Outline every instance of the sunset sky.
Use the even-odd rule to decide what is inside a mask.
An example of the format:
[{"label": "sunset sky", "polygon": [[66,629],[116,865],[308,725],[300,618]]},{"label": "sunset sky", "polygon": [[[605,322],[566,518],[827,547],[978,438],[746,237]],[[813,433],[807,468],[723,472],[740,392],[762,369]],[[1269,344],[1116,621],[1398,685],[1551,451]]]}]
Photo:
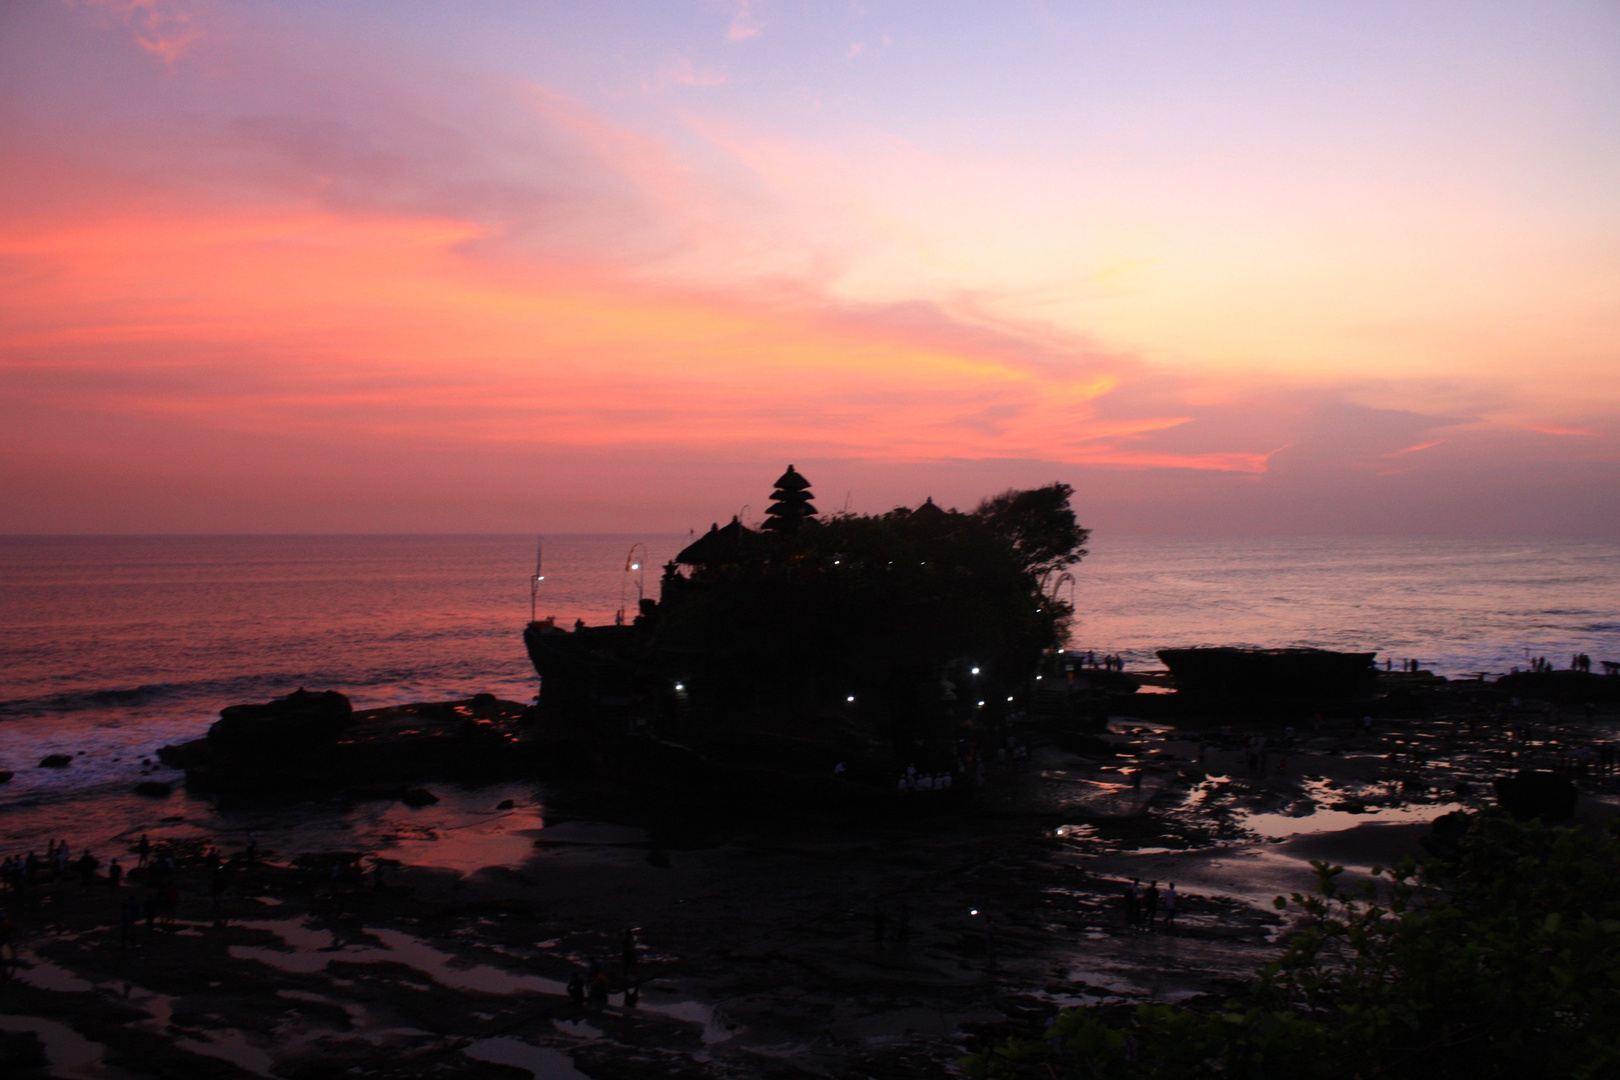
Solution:
[{"label": "sunset sky", "polygon": [[1009,486],[1069,481],[1084,523],[1112,532],[1550,534],[1620,537],[1620,5],[1593,3],[818,2],[292,2],[34,0],[0,6],[0,532],[288,532],[681,531],[763,508],[770,481],[791,461],[814,481],[821,509],[879,510],[925,497],[965,506]]}]

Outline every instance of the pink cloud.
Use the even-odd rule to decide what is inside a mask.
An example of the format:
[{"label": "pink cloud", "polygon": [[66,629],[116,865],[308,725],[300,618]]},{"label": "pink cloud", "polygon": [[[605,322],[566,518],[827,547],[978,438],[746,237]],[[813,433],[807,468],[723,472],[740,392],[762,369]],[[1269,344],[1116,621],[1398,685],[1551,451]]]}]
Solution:
[{"label": "pink cloud", "polygon": [[1445,439],[1433,439],[1399,449],[1384,456],[1392,458],[1399,457],[1431,449],[1444,443]]},{"label": "pink cloud", "polygon": [[131,30],[138,46],[166,63],[171,66],[207,35],[200,23],[197,11],[200,5],[173,0],[76,0],[86,6],[101,10]]},{"label": "pink cloud", "polygon": [[1550,424],[1540,424],[1518,421],[1516,425],[1527,431],[1563,437],[1594,437],[1598,433],[1589,429]]},{"label": "pink cloud", "polygon": [[756,0],[736,0],[735,12],[726,32],[726,40],[736,42],[759,36],[763,31],[763,24],[755,10]]},{"label": "pink cloud", "polygon": [[729,76],[723,68],[713,65],[695,65],[684,56],[676,55],[659,66],[658,73],[658,81],[662,84],[670,84],[693,87],[716,87],[725,85],[729,80]]}]

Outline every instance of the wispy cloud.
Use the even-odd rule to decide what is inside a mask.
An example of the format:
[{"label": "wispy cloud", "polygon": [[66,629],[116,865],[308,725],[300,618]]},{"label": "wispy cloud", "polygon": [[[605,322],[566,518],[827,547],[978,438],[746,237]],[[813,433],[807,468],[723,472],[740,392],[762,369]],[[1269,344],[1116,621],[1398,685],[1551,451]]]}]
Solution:
[{"label": "wispy cloud", "polygon": [[199,13],[199,5],[176,0],[70,0],[101,11],[132,31],[135,42],[143,49],[171,66],[206,36]]},{"label": "wispy cloud", "polygon": [[1532,432],[1563,437],[1595,437],[1598,433],[1590,429],[1549,424],[1541,424],[1525,422],[1519,422],[1515,425]]},{"label": "wispy cloud", "polygon": [[693,87],[716,87],[726,85],[730,77],[724,68],[716,65],[697,65],[684,56],[675,55],[659,66],[657,74],[659,83]]},{"label": "wispy cloud", "polygon": [[757,0],[737,0],[733,16],[726,33],[726,40],[735,42],[757,37],[763,32],[763,23],[756,9]]}]

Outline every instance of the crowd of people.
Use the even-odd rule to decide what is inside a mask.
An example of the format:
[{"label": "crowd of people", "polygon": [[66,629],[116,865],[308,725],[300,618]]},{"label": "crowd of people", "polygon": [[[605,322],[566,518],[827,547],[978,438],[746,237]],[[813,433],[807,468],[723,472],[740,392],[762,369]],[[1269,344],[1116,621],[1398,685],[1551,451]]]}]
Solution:
[{"label": "crowd of people", "polygon": [[[1580,652],[1571,655],[1569,671],[1590,674],[1592,669],[1592,659],[1588,653]],[[1544,656],[1539,656],[1530,659],[1528,669],[1531,673],[1548,673],[1556,670],[1555,665]],[[1613,669],[1612,664],[1604,663],[1605,671]],[[1518,673],[1519,669],[1515,666],[1512,673]]]},{"label": "crowd of people", "polygon": [[[1030,751],[1028,740],[1004,726],[991,729],[982,740],[961,739],[957,742],[952,757],[932,768],[919,768],[914,762],[908,764],[895,780],[896,790],[903,792],[947,791],[961,785],[984,787],[987,765],[991,760],[1000,763],[1027,759]],[[833,768],[835,775],[841,775],[848,769],[847,763],[841,762]]]},{"label": "crowd of people", "polygon": [[93,878],[100,865],[99,860],[86,848],[77,859],[71,858],[71,850],[66,840],[59,841],[51,840],[43,859],[36,850],[8,856],[0,864],[0,885],[14,892],[24,891],[31,885],[42,880],[55,880],[76,874],[85,881]]},{"label": "crowd of people", "polygon": [[[154,845],[144,832],[124,857],[135,856],[128,870],[116,855],[104,863],[86,847],[76,859],[67,840],[50,840],[43,856],[36,850],[10,855],[0,862],[0,886],[9,894],[7,907],[28,906],[41,897],[44,889],[77,883],[78,888],[106,889],[112,900],[119,948],[136,944],[142,923],[148,932],[177,923],[181,897],[180,862],[174,848]],[[234,866],[253,865],[258,845],[250,839],[246,849],[228,864],[218,847],[206,846],[198,857],[207,871],[212,918],[216,926],[223,924],[227,881]],[[16,961],[16,928],[7,916],[3,933],[8,950],[0,949],[8,966]]]}]

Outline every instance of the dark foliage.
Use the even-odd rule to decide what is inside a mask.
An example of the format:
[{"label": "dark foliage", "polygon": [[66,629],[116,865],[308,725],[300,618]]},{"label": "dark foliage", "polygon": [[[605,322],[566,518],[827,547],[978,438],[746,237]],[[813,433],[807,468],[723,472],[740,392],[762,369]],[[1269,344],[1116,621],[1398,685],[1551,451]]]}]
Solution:
[{"label": "dark foliage", "polygon": [[1357,898],[1336,887],[1341,868],[1318,863],[1319,894],[1276,901],[1304,919],[1280,959],[1260,973],[1250,996],[1214,1013],[1145,1005],[1127,1025],[1113,1025],[1082,1009],[1064,1010],[1043,1041],[1019,1041],[963,1062],[969,1076],[1065,1078],[1225,1078],[1309,1080],[1481,1080],[1528,1077],[1598,1078],[1620,1075],[1620,844],[1612,831],[1603,835],[1518,821],[1498,811],[1474,815],[1448,857],[1378,875],[1386,885],[1369,884]]},{"label": "dark foliage", "polygon": [[[912,744],[943,738],[962,720],[999,713],[1008,696],[1021,692],[1042,652],[1061,641],[1068,608],[1040,594],[1038,568],[1025,553],[1035,530],[1026,522],[1015,535],[1005,531],[1018,515],[983,516],[941,510],[930,502],[916,510],[901,508],[886,514],[803,518],[799,528],[765,537],[753,557],[699,565],[689,579],[666,579],[657,635],[662,655],[688,658],[681,676],[695,711],[718,722],[805,730],[807,725],[836,726],[899,743]],[[1075,562],[1080,553],[1057,551],[1062,536],[1083,537],[1083,529],[1044,537],[1045,559]]]},{"label": "dark foliage", "polygon": [[1090,531],[1079,527],[1070,503],[1074,491],[1068,484],[1054,483],[1044,487],[1025,490],[1010,490],[982,502],[974,513],[1009,544],[1027,570],[1037,575],[1065,568],[1076,563],[1087,553],[1084,548]]}]

